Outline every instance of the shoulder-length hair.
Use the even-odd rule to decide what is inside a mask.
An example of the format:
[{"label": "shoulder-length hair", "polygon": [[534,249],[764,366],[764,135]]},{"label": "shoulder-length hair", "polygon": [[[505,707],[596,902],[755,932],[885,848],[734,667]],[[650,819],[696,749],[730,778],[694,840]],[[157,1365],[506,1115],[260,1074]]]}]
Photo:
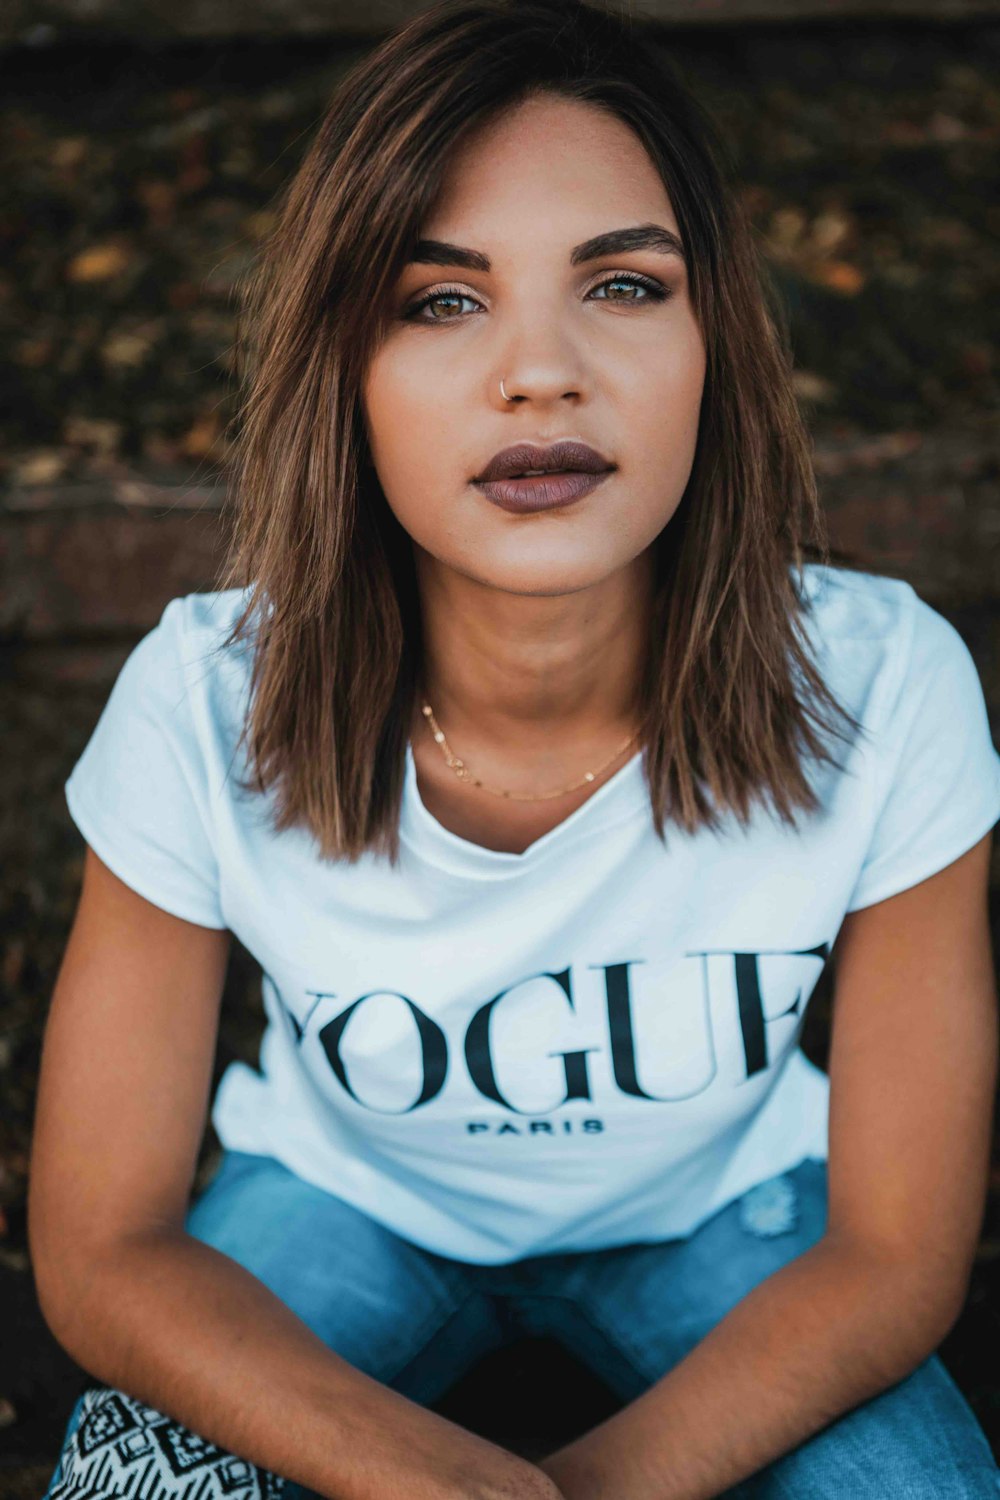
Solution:
[{"label": "shoulder-length hair", "polygon": [[392,291],[438,190],[449,152],[466,131],[528,96],[544,91],[610,110],[633,129],[662,177],[686,248],[691,296],[708,355],[695,458],[681,503],[655,542],[657,581],[643,672],[640,746],[656,832],[663,841],[668,820],[690,832],[717,825],[727,808],[746,824],[756,800],[768,800],[785,823],[819,802],[801,763],[804,756],[833,760],[822,740],[838,718],[860,728],[822,682],[803,629],[805,561],[831,564],[808,439],[792,386],[787,329],[741,203],[729,157],[709,117],[676,75],[651,27],[578,0],[446,0],[426,8],[376,46],[344,77],[283,199],[273,232],[242,286],[236,355],[242,383],[231,479],[232,538],[219,586],[246,590],[245,604],[224,645],[253,636],[250,698],[243,730],[253,791],[275,790],[273,827],[311,829],[322,857],[355,860],[367,849],[399,859],[398,821],[421,657],[420,604],[410,539],[387,505],[372,464],[360,403],[364,374],[379,341]]}]

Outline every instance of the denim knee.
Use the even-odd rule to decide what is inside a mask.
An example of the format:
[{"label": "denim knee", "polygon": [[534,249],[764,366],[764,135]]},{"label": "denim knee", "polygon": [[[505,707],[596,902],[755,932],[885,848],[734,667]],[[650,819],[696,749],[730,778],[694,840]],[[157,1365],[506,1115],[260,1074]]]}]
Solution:
[{"label": "denim knee", "polygon": [[763,1238],[769,1238],[794,1231],[798,1222],[798,1194],[794,1180],[787,1172],[762,1182],[748,1190],[739,1200],[739,1220],[741,1227],[750,1233]]}]

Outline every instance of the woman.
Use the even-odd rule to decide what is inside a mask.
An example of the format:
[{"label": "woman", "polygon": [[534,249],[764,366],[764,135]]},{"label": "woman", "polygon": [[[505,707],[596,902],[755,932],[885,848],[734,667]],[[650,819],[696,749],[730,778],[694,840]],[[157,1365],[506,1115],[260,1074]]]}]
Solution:
[{"label": "woman", "polygon": [[[830,564],[784,339],[766,308],[752,239],[708,124],[641,28],[573,2],[474,0],[429,8],[373,51],[343,83],[297,176],[246,303],[248,374],[234,489],[239,501],[232,565],[219,591],[175,599],[128,660],[66,793],[88,847],[83,890],[45,1035],[29,1225],[39,1295],[51,1328],[96,1382],[77,1402],[47,1500],[87,1497],[608,1497],[996,1495],[998,1471],[978,1422],[935,1352],[962,1307],[984,1207],[997,1024],[984,893],[1000,776],[977,672],[959,634],[903,582]],[[523,1333],[556,1335],[621,1394],[616,1415],[536,1464],[464,1430],[428,1408],[477,1358]],[[212,1182],[188,1202],[207,1108],[220,991],[231,932],[262,962],[267,1023],[259,1071],[232,1063],[210,1107],[225,1155]],[[836,942],[836,1017],[828,1080],[799,1050],[803,1011]]]}]

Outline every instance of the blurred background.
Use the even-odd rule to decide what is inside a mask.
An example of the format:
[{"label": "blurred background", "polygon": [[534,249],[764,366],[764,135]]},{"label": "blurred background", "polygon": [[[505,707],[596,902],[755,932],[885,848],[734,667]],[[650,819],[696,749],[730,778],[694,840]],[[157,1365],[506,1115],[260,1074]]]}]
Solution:
[{"label": "blurred background", "polygon": [[[67,813],[62,790],[127,653],[174,595],[213,587],[222,554],[227,425],[233,414],[234,291],[344,69],[417,4],[336,0],[9,0],[0,19],[0,237],[0,705],[5,751],[0,816],[0,1494],[7,1500],[37,1500],[49,1482],[71,1406],[87,1379],[55,1343],[37,1312],[24,1226],[31,1125],[42,1029],[79,887],[84,846]],[[1000,364],[1000,157],[1000,0],[644,0],[662,44],[733,143],[748,207],[787,308],[799,396],[814,439],[817,472],[834,544],[863,567],[904,578],[959,628],[977,663],[1000,739]],[[438,1409],[527,1455],[568,1439],[616,1408],[612,1394],[555,1347],[540,1342],[507,1349],[461,1380]],[[1000,1455],[1000,1149],[966,1310],[940,1352]],[[262,1019],[255,963],[237,947],[227,979],[215,1079],[233,1056],[255,1062]],[[832,976],[826,974],[810,1006],[804,1048],[825,1066]],[[219,1145],[207,1127],[196,1188],[214,1168]],[[991,899],[995,945],[1000,924],[1000,855],[995,855]]]}]

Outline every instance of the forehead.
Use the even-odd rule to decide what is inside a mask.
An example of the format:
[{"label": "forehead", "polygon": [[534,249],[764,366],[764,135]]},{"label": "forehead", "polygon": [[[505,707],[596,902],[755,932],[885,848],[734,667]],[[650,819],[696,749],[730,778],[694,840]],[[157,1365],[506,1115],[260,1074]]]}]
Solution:
[{"label": "forehead", "polygon": [[467,244],[477,227],[483,235],[512,224],[531,226],[535,238],[577,242],[613,224],[654,220],[678,231],[667,189],[644,145],[625,122],[606,109],[578,100],[545,95],[529,98],[468,133],[450,152],[439,192],[421,227],[424,237],[449,238],[447,231],[462,229]]}]

